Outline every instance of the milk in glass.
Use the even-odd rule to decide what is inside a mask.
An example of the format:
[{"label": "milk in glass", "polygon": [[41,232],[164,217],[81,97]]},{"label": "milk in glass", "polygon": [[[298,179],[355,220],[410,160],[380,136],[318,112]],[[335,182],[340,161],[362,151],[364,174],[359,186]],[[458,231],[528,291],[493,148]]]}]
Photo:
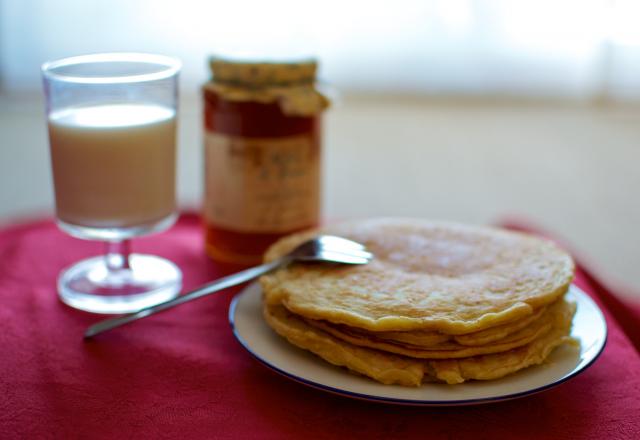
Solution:
[{"label": "milk in glass", "polygon": [[137,226],[155,223],[172,214],[175,208],[175,147],[176,125],[175,110],[160,106],[136,104],[115,104],[107,105],[76,107],[54,112],[50,115],[48,124],[55,191],[57,215],[60,220],[69,224],[100,228],[115,228]]}]

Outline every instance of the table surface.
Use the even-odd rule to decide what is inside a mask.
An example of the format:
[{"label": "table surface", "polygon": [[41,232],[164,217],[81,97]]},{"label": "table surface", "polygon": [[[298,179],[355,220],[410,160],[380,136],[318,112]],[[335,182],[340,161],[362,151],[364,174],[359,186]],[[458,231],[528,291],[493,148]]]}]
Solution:
[{"label": "table surface", "polygon": [[[249,438],[272,439],[396,438],[541,439],[640,439],[640,356],[610,310],[603,306],[606,292],[579,268],[575,282],[602,306],[608,325],[608,344],[599,359],[579,376],[543,393],[502,403],[451,408],[413,408],[357,401],[309,388],[274,373],[252,358],[233,337],[228,320],[228,306],[237,289],[230,289],[83,342],[82,332],[100,317],[74,310],[57,301],[55,278],[63,267],[100,251],[100,244],[74,239],[60,232],[51,221],[43,221],[0,230],[0,394],[0,439],[80,438]],[[204,254],[200,218],[187,214],[167,233],[136,240],[135,251],[170,257],[183,271],[186,290],[233,270],[211,263]]]},{"label": "table surface", "polygon": [[[488,223],[510,214],[524,216],[565,239],[612,282],[620,282],[632,288],[616,290],[640,300],[640,278],[636,276],[640,255],[640,203],[638,199],[640,184],[640,110],[626,107],[591,107],[577,104],[465,102],[424,98],[360,97],[346,98],[328,113],[325,132],[324,212],[327,219],[381,215],[428,217],[480,223]],[[0,97],[0,132],[4,136],[0,153],[0,223],[51,212],[52,194],[42,99],[38,96]],[[197,97],[187,96],[181,106],[178,195],[183,207],[198,207],[201,193],[201,152],[200,103]]]}]

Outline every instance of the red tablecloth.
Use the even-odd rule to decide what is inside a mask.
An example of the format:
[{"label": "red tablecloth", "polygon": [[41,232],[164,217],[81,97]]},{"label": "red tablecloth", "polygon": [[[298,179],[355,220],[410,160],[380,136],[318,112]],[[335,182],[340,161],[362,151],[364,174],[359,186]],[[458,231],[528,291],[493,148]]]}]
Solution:
[{"label": "red tablecloth", "polygon": [[[105,335],[86,344],[81,337],[85,328],[99,317],[68,308],[57,300],[55,278],[62,268],[82,258],[101,253],[99,244],[75,240],[58,231],[51,222],[36,222],[0,231],[0,438],[269,438],[471,438],[640,439],[640,357],[612,314],[605,310],[609,327],[608,345],[600,359],[587,371],[557,388],[524,399],[475,407],[441,408],[398,407],[352,400],[314,390],[280,377],[253,360],[233,338],[227,320],[228,305],[235,291],[229,291],[191,303]],[[186,215],[170,232],[134,242],[134,250],[166,256],[176,262],[184,272],[185,288],[191,288],[231,270],[211,264],[204,255],[198,218]],[[601,286],[594,285],[589,275],[579,270],[576,282],[600,303]]]}]

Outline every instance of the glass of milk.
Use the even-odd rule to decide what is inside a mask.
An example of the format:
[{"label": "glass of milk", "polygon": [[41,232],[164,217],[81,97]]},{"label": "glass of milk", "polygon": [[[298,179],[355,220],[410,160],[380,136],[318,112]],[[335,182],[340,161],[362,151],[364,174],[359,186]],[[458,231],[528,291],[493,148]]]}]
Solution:
[{"label": "glass of milk", "polygon": [[63,271],[58,280],[58,293],[63,302],[75,308],[98,313],[127,313],[171,299],[179,293],[181,286],[181,272],[172,262],[155,256],[130,253],[130,238],[162,231],[173,225],[177,215],[175,198],[177,81],[181,65],[178,60],[165,56],[130,53],[113,53],[73,57],[46,63],[42,66],[58,226],[64,231],[77,238],[105,241],[106,254],[81,261]]}]

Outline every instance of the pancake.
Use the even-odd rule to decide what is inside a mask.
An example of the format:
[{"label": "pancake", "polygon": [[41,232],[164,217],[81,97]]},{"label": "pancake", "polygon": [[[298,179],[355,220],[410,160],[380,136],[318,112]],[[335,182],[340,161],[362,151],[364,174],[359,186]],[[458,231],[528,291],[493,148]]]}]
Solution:
[{"label": "pancake", "polygon": [[495,343],[479,346],[464,346],[457,344],[442,344],[426,348],[407,344],[395,343],[380,339],[373,333],[366,334],[353,332],[349,328],[333,326],[322,321],[304,320],[310,325],[326,332],[337,338],[355,345],[372,348],[416,358],[429,359],[455,359],[487,354],[504,352],[527,344],[547,333],[552,329],[554,322],[554,317],[570,306],[566,301],[560,300],[553,304],[545,315],[530,325]]},{"label": "pancake", "polygon": [[[540,318],[547,307],[542,307],[534,312],[534,314],[514,322],[500,325],[480,331],[462,335],[449,335],[442,333],[430,331],[423,331],[419,330],[402,332],[369,332],[364,330],[351,327],[347,327],[349,331],[367,337],[372,337],[394,343],[401,343],[420,348],[431,349],[450,350],[463,348],[463,346],[474,346],[485,345],[501,341],[513,334],[518,332],[524,329]],[[345,326],[325,322],[329,325],[336,327],[338,330]]]},{"label": "pancake", "polygon": [[[282,305],[295,314],[311,319],[322,320],[375,332],[420,330],[455,335],[465,335],[529,318],[541,308],[554,302],[566,292],[573,276],[574,266],[570,256],[550,242],[522,234],[493,228],[405,219],[371,219],[328,226],[319,231],[349,238],[365,244],[376,258],[365,266],[337,266],[317,264],[293,264],[260,278],[265,300],[268,305]],[[269,261],[285,254],[297,245],[315,235],[317,230],[284,237],[270,248],[264,258]]]},{"label": "pancake", "polygon": [[461,383],[469,379],[480,380],[491,380],[500,378],[532,365],[541,364],[557,346],[568,343],[574,346],[579,346],[579,342],[569,336],[571,328],[572,319],[576,309],[575,303],[568,303],[570,307],[564,307],[556,310],[554,314],[554,322],[552,330],[541,338],[536,339],[531,343],[519,348],[500,353],[455,360],[434,361],[429,363],[430,374],[447,383],[452,384]]},{"label": "pancake", "polygon": [[541,307],[532,315],[522,318],[515,322],[512,322],[500,325],[483,330],[463,335],[456,335],[454,338],[457,343],[467,346],[474,346],[483,345],[495,342],[507,337],[511,334],[519,331],[525,328],[541,318],[546,310],[546,307]]},{"label": "pancake", "polygon": [[569,336],[572,317],[575,311],[575,303],[559,308],[554,312],[552,329],[543,336],[524,346],[501,353],[471,357],[459,360],[434,360],[426,361],[351,344],[310,325],[284,307],[265,303],[263,311],[267,323],[278,333],[294,345],[312,352],[332,364],[345,367],[354,372],[365,375],[385,384],[396,384],[406,386],[420,386],[423,382],[436,381],[452,384],[462,383],[467,380],[487,380],[500,378],[529,366],[542,363],[556,346],[573,341]]}]

